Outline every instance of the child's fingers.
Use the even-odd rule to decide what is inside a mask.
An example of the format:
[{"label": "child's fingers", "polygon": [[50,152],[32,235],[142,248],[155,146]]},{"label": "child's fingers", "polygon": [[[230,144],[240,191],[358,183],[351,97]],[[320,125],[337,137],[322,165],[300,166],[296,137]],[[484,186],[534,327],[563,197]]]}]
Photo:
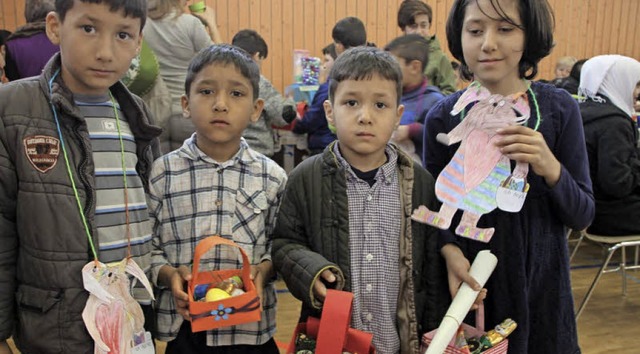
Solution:
[{"label": "child's fingers", "polygon": [[337,280],[336,277],[332,271],[327,269],[321,273],[321,277],[326,281],[330,283],[332,283],[336,281]]},{"label": "child's fingers", "polygon": [[314,294],[318,300],[323,301],[325,300],[327,289],[323,282],[318,279],[314,284],[313,289],[314,287]]},{"label": "child's fingers", "polygon": [[180,274],[180,277],[185,281],[187,281],[191,280],[192,274],[191,276],[191,271],[188,267],[184,266],[179,266],[177,269],[178,274]]}]

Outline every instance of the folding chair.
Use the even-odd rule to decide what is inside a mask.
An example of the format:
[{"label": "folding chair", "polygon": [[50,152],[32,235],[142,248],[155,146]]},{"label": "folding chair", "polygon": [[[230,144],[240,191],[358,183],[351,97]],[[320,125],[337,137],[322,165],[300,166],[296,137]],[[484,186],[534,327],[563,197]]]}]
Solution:
[{"label": "folding chair", "polygon": [[[576,320],[579,318],[591,296],[602,274],[613,272],[620,271],[622,276],[622,286],[623,296],[626,296],[627,292],[626,275],[626,270],[640,269],[640,265],[638,263],[638,250],[637,246],[640,246],[640,235],[616,236],[605,236],[590,234],[585,231],[582,231],[583,237],[600,244],[605,247],[608,245],[608,252],[605,260],[592,283],[583,300],[576,314]],[[609,269],[607,269],[609,263],[616,250],[620,249],[622,247],[622,260],[619,266]],[[635,258],[635,264],[631,266],[626,266],[626,257],[625,248],[627,247],[636,247]]]}]

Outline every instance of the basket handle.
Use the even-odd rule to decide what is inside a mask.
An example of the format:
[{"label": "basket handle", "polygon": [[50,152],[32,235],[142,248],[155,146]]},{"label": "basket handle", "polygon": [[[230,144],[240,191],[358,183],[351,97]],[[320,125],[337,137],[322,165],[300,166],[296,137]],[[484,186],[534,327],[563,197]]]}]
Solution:
[{"label": "basket handle", "polygon": [[483,332],[485,332],[484,328],[485,326],[484,305],[482,301],[479,305],[478,309],[476,309],[476,319],[475,324],[477,329]]},{"label": "basket handle", "polygon": [[351,318],[353,294],[349,292],[328,289],[324,303],[318,333],[317,340],[316,353],[342,353],[344,346]]},{"label": "basket handle", "polygon": [[198,283],[197,279],[199,274],[200,258],[208,251],[215,246],[222,245],[238,248],[241,254],[243,260],[242,277],[244,279],[250,279],[250,264],[247,256],[243,249],[231,240],[228,240],[219,236],[210,236],[200,241],[197,245],[196,245],[192,270],[192,281],[191,283],[194,288]]}]

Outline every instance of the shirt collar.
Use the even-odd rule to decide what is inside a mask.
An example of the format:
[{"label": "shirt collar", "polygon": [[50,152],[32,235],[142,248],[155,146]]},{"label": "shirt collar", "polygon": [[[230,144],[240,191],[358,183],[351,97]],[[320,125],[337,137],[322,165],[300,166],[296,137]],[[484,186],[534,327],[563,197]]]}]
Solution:
[{"label": "shirt collar", "polygon": [[198,160],[221,167],[226,167],[234,165],[237,163],[248,165],[258,158],[258,153],[250,149],[244,138],[241,138],[240,143],[240,147],[237,153],[231,158],[229,160],[220,162],[213,159],[197,147],[197,133],[193,133],[192,136],[185,140],[184,144],[179,148],[178,152],[181,156],[194,161],[198,161]]},{"label": "shirt collar", "polygon": [[[383,165],[379,167],[376,176],[376,180],[381,180],[387,183],[385,184],[390,184],[393,179],[393,176],[395,172],[398,160],[398,155],[396,150],[388,143],[385,148],[385,153],[387,157],[387,161]],[[350,164],[347,162],[341,154],[339,148],[339,142],[335,142],[337,143],[333,147],[333,151],[335,154],[340,165],[344,167],[347,172],[347,180],[353,180],[358,179]]]}]

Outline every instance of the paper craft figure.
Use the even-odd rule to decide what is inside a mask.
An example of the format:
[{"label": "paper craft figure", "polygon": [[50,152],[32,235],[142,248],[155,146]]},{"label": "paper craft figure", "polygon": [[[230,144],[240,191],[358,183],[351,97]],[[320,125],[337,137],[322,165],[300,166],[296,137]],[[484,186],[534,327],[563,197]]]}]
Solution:
[{"label": "paper craft figure", "polygon": [[82,314],[87,330],[95,342],[95,354],[131,353],[132,346],[142,342],[145,334],[144,327],[144,316],[141,308],[137,301],[130,295],[130,282],[127,274],[133,275],[137,279],[142,282],[152,299],[153,295],[152,288],[144,272],[132,259],[128,258],[112,266],[93,261],[84,266],[82,271],[84,287],[90,294]]},{"label": "paper craft figure", "polygon": [[[494,145],[497,130],[512,125],[522,124],[526,122],[530,113],[528,102],[524,93],[507,96],[493,95],[485,88],[473,83],[454,105],[451,115],[457,115],[471,103],[478,101],[468,112],[460,124],[447,134],[441,133],[435,138],[446,146],[461,142],[454,156],[436,180],[436,195],[443,204],[437,213],[423,206],[415,210],[412,216],[414,220],[432,225],[442,229],[449,229],[453,215],[459,209],[463,210],[462,218],[455,230],[456,234],[484,242],[489,242],[494,232],[494,228],[478,228],[477,223],[482,214],[489,213],[497,207],[502,207],[500,199],[506,211],[519,211],[524,200],[528,186],[526,179],[529,164],[517,163],[512,175],[509,159]],[[498,198],[499,189],[503,190],[502,198]]]}]

